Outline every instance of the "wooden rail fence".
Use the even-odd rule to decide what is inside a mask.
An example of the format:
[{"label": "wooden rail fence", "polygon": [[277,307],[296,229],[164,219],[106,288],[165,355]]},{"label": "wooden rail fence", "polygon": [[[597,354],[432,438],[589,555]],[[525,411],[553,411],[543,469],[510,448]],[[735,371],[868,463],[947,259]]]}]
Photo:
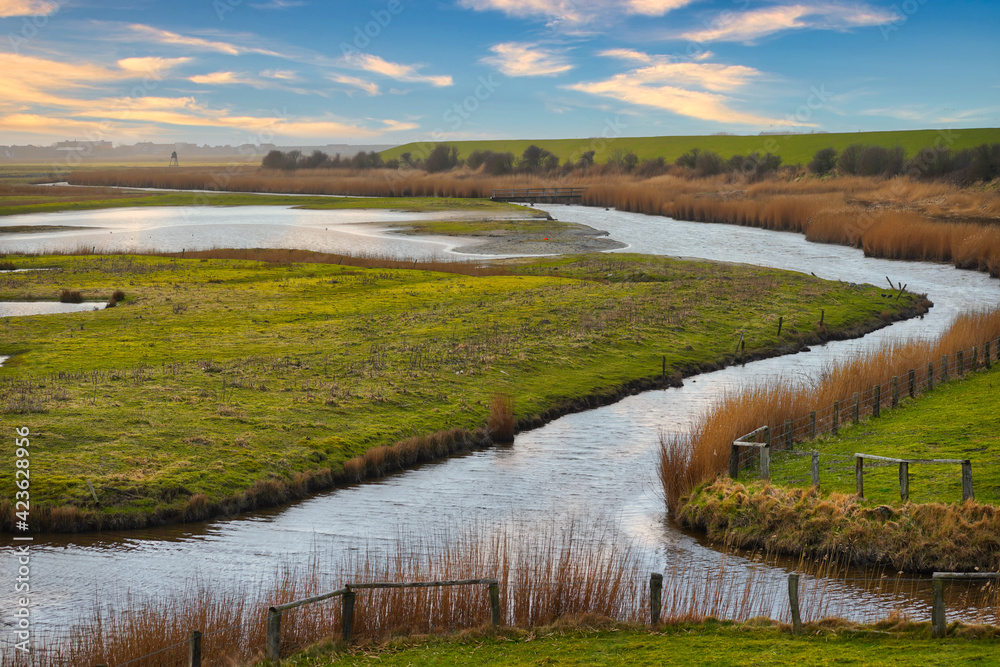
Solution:
[{"label": "wooden rail fence", "polygon": [[[961,377],[970,371],[992,368],[993,362],[1000,359],[1000,338],[965,351],[959,351],[952,355],[944,355],[937,363],[931,362],[919,370],[911,369],[903,376],[894,376],[886,383],[874,385],[863,393],[855,393],[846,401],[835,400],[832,406],[780,424],[763,426],[736,439],[731,446],[728,474],[730,478],[737,479],[740,471],[752,464],[754,457],[748,455],[748,451],[756,451],[759,462],[761,479],[770,479],[770,465],[774,452],[793,450],[796,443],[811,440],[823,433],[838,434],[840,425],[848,421],[857,425],[863,416],[879,417],[883,407],[898,407],[902,394],[914,398],[952,377]],[[903,501],[909,498],[909,464],[953,464],[962,466],[963,500],[974,499],[971,460],[965,459],[904,459],[857,453],[856,459],[857,495],[863,498],[863,460],[867,459],[895,463],[900,466],[900,491]],[[819,486],[819,452],[798,452],[812,456],[812,485]]]},{"label": "wooden rail fence", "polygon": [[511,189],[495,189],[491,191],[490,199],[496,201],[543,203],[578,203],[582,201],[582,197],[588,187],[571,188],[533,188]]},{"label": "wooden rail fence", "polygon": [[285,611],[340,596],[342,600],[342,641],[349,643],[353,638],[355,591],[365,589],[437,588],[444,587],[474,585],[485,585],[487,588],[492,624],[498,626],[502,624],[502,616],[500,604],[498,580],[493,578],[421,582],[383,582],[352,584],[346,584],[343,588],[313,597],[270,607],[267,614],[265,642],[265,657],[269,665],[280,666],[280,649],[281,615]]},{"label": "wooden rail fence", "polygon": [[1000,573],[967,573],[945,572],[935,572],[932,576],[932,589],[933,593],[932,612],[932,633],[934,637],[943,638],[947,632],[946,614],[944,600],[944,580],[1000,580]]}]

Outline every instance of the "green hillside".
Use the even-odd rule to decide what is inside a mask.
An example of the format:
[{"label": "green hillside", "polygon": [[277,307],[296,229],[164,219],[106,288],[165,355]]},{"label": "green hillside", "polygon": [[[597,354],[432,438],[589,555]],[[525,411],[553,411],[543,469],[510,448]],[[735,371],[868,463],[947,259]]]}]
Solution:
[{"label": "green hillside", "polygon": [[[669,163],[693,148],[718,152],[725,157],[753,152],[768,152],[780,154],[785,164],[807,163],[818,149],[830,147],[840,150],[851,144],[857,143],[890,147],[901,146],[910,157],[922,148],[933,146],[937,142],[957,150],[982,144],[1000,142],[1000,127],[950,130],[925,130],[788,135],[744,136],[719,135],[699,136],[626,137],[615,139],[590,138],[533,140],[529,139],[468,141],[446,142],[459,148],[460,157],[465,159],[473,150],[490,150],[496,152],[510,152],[518,156],[533,143],[558,155],[561,161],[576,159],[584,152],[594,149],[596,162],[605,162],[610,152],[618,148],[633,151],[641,160],[663,156]],[[381,155],[385,159],[398,158],[405,151],[416,157],[424,158],[436,144],[432,142],[414,142],[383,151]]]}]

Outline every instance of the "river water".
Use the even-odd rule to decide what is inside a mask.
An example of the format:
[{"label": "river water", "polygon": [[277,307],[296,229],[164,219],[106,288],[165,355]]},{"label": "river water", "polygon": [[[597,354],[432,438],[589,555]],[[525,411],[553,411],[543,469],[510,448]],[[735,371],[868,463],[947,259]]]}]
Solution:
[{"label": "river water", "polygon": [[[121,591],[158,596],[175,592],[194,577],[222,584],[270,576],[277,561],[304,566],[313,554],[337,555],[359,547],[395,544],[402,525],[419,535],[452,532],[472,523],[563,523],[580,516],[599,517],[619,523],[621,537],[639,544],[640,556],[651,572],[681,563],[692,572],[715,573],[723,556],[697,537],[680,531],[668,521],[654,471],[659,432],[682,432],[726,390],[771,377],[811,379],[828,363],[893,339],[934,336],[944,330],[959,311],[1000,302],[1000,284],[984,274],[957,270],[946,265],[873,259],[852,248],[807,243],[801,235],[741,227],[695,223],[587,207],[547,206],[554,217],[610,231],[611,237],[631,245],[623,251],[735,261],[813,273],[822,278],[885,285],[887,276],[912,292],[926,293],[936,305],[925,317],[893,325],[858,340],[834,342],[791,356],[760,361],[687,379],[681,388],[643,392],[605,407],[563,417],[543,427],[518,435],[513,446],[493,448],[428,465],[374,482],[326,492],[287,507],[229,519],[151,530],[78,536],[38,536],[31,548],[35,627],[64,627],[99,596]],[[929,615],[926,594],[888,595],[859,583],[844,582],[827,594],[839,598],[838,613],[857,619],[880,617],[899,605],[916,616]],[[788,570],[780,564],[762,567],[739,555],[725,557],[730,573],[749,569],[781,586]],[[251,207],[245,212],[252,216],[275,215],[274,207]],[[298,247],[314,233],[311,229],[305,237],[287,236],[288,247]],[[13,581],[12,558],[3,558],[3,576]],[[217,209],[204,208],[207,222],[221,214]]]}]

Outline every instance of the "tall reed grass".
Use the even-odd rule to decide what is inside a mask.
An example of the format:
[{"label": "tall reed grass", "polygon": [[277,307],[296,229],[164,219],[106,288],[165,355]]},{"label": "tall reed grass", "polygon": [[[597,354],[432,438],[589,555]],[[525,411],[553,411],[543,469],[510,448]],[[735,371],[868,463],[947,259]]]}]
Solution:
[{"label": "tall reed grass", "polygon": [[659,475],[669,508],[677,509],[681,499],[697,485],[712,479],[728,468],[731,442],[765,424],[773,430],[781,429],[787,420],[799,420],[815,410],[820,418],[830,420],[830,409],[835,401],[846,402],[856,394],[862,395],[876,385],[883,385],[895,377],[906,377],[910,369],[915,369],[917,383],[926,383],[927,362],[938,363],[944,354],[950,357],[959,351],[967,351],[988,341],[996,341],[1000,333],[1000,308],[961,314],[938,340],[897,342],[832,365],[812,381],[803,384],[779,379],[734,390],[724,396],[695,423],[688,437],[660,435]]},{"label": "tall reed grass", "polygon": [[[191,630],[201,630],[204,664],[236,666],[254,663],[262,658],[267,608],[334,590],[346,584],[453,580],[489,577],[498,579],[504,626],[534,629],[554,622],[597,617],[636,624],[649,621],[649,567],[634,542],[622,535],[615,526],[583,518],[564,525],[474,525],[455,534],[402,535],[389,547],[371,547],[329,560],[316,551],[301,569],[278,564],[272,576],[232,586],[196,578],[167,598],[150,598],[125,592],[95,601],[79,623],[63,632],[36,638],[30,662],[7,649],[0,654],[0,667],[46,667],[102,664],[141,667],[186,666],[186,641]],[[917,597],[922,582],[886,576],[882,569],[850,570],[834,559],[779,560],[765,552],[734,552],[725,544],[717,561],[697,564],[673,559],[663,572],[661,623],[670,624],[701,622],[711,617],[739,622],[764,616],[786,624],[790,619],[785,572],[790,569],[802,574],[802,617],[808,623],[846,614],[869,623],[895,617]],[[354,640],[363,644],[401,635],[447,633],[473,628],[489,633],[490,611],[485,586],[355,591]],[[340,638],[341,607],[339,597],[282,613],[281,653],[287,655],[319,641]],[[970,592],[960,601],[965,609],[979,607],[978,619],[996,621],[997,601],[996,589]],[[859,607],[856,591],[864,591],[869,607]]]},{"label": "tall reed grass", "polygon": [[77,184],[319,194],[385,196],[488,197],[492,188],[589,186],[583,200],[585,204],[694,221],[724,223],[803,233],[812,241],[856,246],[872,256],[900,259],[952,262],[958,267],[989,272],[992,277],[1000,277],[1000,194],[987,190],[962,189],[952,185],[899,178],[888,179],[854,177],[790,180],[781,176],[752,184],[725,176],[690,178],[669,174],[645,179],[626,174],[572,172],[561,177],[532,175],[491,176],[466,170],[430,174],[417,170],[318,170],[297,174],[245,168],[227,170],[221,180],[217,169],[138,169],[72,173],[71,180]]}]

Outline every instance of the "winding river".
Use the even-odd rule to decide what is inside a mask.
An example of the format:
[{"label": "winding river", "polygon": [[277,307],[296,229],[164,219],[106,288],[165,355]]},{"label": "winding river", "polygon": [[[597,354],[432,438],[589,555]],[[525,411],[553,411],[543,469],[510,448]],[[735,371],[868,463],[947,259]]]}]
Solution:
[{"label": "winding river", "polygon": [[[811,378],[832,360],[845,358],[891,339],[934,336],[947,327],[955,314],[974,307],[1000,303],[1000,284],[984,274],[957,270],[947,265],[871,259],[855,248],[807,243],[801,235],[723,225],[702,224],[586,207],[552,206],[547,209],[558,219],[591,225],[630,245],[625,251],[734,261],[814,273],[822,278],[884,285],[887,277],[929,297],[936,305],[926,317],[892,325],[858,340],[835,342],[795,355],[756,362],[690,378],[682,388],[648,391],[608,406],[565,417],[518,436],[513,446],[489,449],[390,476],[384,480],[326,492],[284,508],[199,524],[133,532],[37,537],[32,548],[36,627],[66,627],[99,596],[126,591],[157,596],[175,592],[194,577],[222,584],[272,575],[276,560],[304,566],[314,553],[337,554],[368,545],[393,544],[403,526],[421,535],[454,532],[471,523],[561,523],[580,516],[603,517],[620,523],[620,536],[640,545],[640,556],[651,572],[681,562],[693,572],[714,572],[723,555],[694,536],[680,531],[667,520],[654,468],[659,431],[682,432],[725,390],[773,376]],[[829,593],[842,598],[839,613],[859,620],[881,616],[900,605],[916,616],[929,615],[926,593],[892,595],[846,581]],[[727,567],[736,573],[751,568],[780,587],[788,570],[779,565],[761,567],[740,556],[727,556]],[[272,228],[289,247],[303,247],[323,222],[310,216],[329,212],[294,212],[311,217],[305,237]],[[282,216],[271,207],[250,207],[246,210],[202,208],[206,223],[221,215]],[[14,558],[3,558],[2,578],[13,581]],[[110,215],[103,211],[77,214],[73,224],[88,224],[87,216]]]}]

